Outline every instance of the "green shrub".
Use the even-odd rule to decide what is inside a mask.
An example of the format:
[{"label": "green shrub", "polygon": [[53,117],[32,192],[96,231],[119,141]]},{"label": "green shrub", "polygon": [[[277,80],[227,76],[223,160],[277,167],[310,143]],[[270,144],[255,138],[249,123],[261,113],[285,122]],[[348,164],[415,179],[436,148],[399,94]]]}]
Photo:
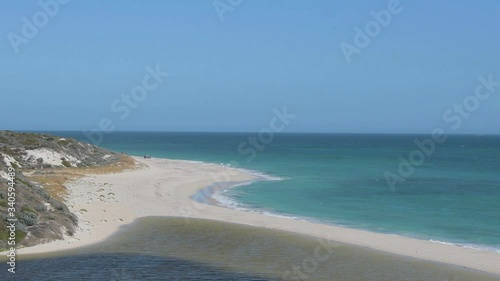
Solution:
[{"label": "green shrub", "polygon": [[47,207],[44,205],[42,204],[40,204],[34,207],[34,209],[38,212],[45,212],[47,211]]},{"label": "green shrub", "polygon": [[[4,224],[0,224],[0,240],[4,240],[7,241],[10,235],[10,233],[6,226]],[[16,235],[16,243],[18,243],[22,241],[26,237],[27,233],[23,231],[19,230],[17,230],[15,231]]]},{"label": "green shrub", "polygon": [[66,146],[69,144],[70,144],[70,142],[66,140],[60,140],[57,142],[59,145]]},{"label": "green shrub", "polygon": [[31,212],[36,214],[37,212],[27,206],[23,206],[21,209],[21,212]]},{"label": "green shrub", "polygon": [[60,202],[53,199],[49,201],[51,202],[50,203],[56,210],[63,211],[65,210],[65,205]]},{"label": "green shrub", "polygon": [[30,212],[22,212],[18,219],[19,219],[19,221],[27,226],[31,226],[35,225],[38,221],[38,216],[36,213]]},{"label": "green shrub", "polygon": [[21,183],[28,187],[31,187],[31,184],[30,183],[23,180],[19,178],[16,178],[16,181]]},{"label": "green shrub", "polygon": [[27,138],[21,139],[20,142],[21,144],[26,145],[33,145],[38,144],[38,139],[35,137],[29,137]]},{"label": "green shrub", "polygon": [[62,165],[66,167],[72,167],[71,163],[69,162],[65,159],[62,160]]},{"label": "green shrub", "polygon": [[70,214],[69,216],[71,221],[76,225],[78,224],[78,217],[75,215],[71,213]]}]

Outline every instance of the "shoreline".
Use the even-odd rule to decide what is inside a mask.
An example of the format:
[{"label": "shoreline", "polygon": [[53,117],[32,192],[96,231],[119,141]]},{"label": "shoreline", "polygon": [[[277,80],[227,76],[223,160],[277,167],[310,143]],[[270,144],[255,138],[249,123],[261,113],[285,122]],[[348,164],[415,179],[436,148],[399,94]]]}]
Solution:
[{"label": "shoreline", "polygon": [[[263,215],[298,221],[302,221],[319,224],[364,231],[386,235],[395,236],[425,241],[432,243],[459,247],[463,248],[500,254],[500,248],[496,248],[488,245],[468,244],[438,240],[434,238],[424,237],[418,237],[418,235],[404,235],[396,233],[386,233],[373,231],[369,229],[358,228],[339,225],[331,222],[327,222],[311,217],[307,217],[285,213],[283,214],[261,211],[257,208],[251,208],[242,207],[235,205],[240,203],[231,199],[222,193],[234,187],[250,185],[255,182],[262,181],[278,181],[286,179],[253,172],[250,170],[239,168],[234,168],[241,172],[256,176],[255,180],[233,183],[228,183],[228,185],[218,188],[211,194],[207,204],[211,204],[230,209],[243,212],[248,212]],[[198,193],[218,183],[214,183],[211,185],[203,188],[197,191]],[[220,199],[228,202],[223,203]]]},{"label": "shoreline", "polygon": [[18,254],[25,255],[57,252],[91,245],[105,240],[118,231],[121,227],[131,223],[138,218],[152,216],[162,216],[206,219],[287,231],[364,247],[389,253],[430,261],[455,265],[500,275],[500,253],[468,248],[456,245],[449,245],[397,235],[385,234],[277,216],[270,216],[259,212],[237,210],[220,204],[216,205],[197,202],[193,197],[201,192],[207,199],[212,197],[204,191],[223,189],[225,184],[238,182],[242,183],[259,180],[258,176],[249,174],[242,170],[220,165],[201,162],[155,158],[147,159],[133,157],[136,162],[142,166],[136,169],[114,174],[89,175],[68,183],[69,194],[66,205],[79,217],[79,229],[73,237],[31,247],[18,249]]},{"label": "shoreline", "polygon": [[[236,206],[232,204],[242,204],[232,200],[228,197],[220,193],[230,189],[242,185],[252,184],[253,182],[260,181],[265,181],[269,179],[262,178],[257,180],[245,182],[222,188],[220,191],[213,194],[213,200],[207,203],[210,204],[215,204],[222,207],[243,212],[248,212],[262,215],[275,217],[297,221],[301,221],[330,226],[350,229],[363,231],[385,235],[394,236],[419,240],[437,244],[460,247],[463,248],[500,254],[500,249],[489,245],[475,244],[463,244],[461,243],[438,240],[434,238],[420,237],[417,234],[413,235],[404,235],[396,233],[390,233],[378,232],[368,229],[352,227],[340,225],[331,222],[327,222],[312,217],[308,217],[284,213],[282,214],[264,211],[261,211],[257,208],[248,208]],[[220,197],[231,202],[226,203],[220,201]],[[243,169],[242,172],[246,172]]]}]

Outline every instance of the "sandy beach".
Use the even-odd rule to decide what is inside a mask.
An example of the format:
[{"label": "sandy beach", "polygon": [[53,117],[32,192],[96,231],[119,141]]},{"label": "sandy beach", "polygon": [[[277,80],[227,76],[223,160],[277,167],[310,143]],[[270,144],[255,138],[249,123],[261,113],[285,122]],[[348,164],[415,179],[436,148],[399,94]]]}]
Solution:
[{"label": "sandy beach", "polygon": [[68,191],[67,206],[80,218],[79,229],[74,236],[58,241],[17,250],[20,255],[52,252],[77,248],[103,241],[124,226],[141,217],[154,216],[164,216],[208,219],[293,232],[361,246],[390,253],[426,260],[446,263],[493,273],[500,274],[500,254],[455,246],[434,243],[400,236],[381,234],[371,232],[265,215],[253,212],[247,212],[196,202],[190,198],[201,189],[218,182],[242,182],[254,180],[254,176],[238,170],[214,164],[177,160],[159,159],[155,158],[145,159],[134,157],[138,164],[136,169],[114,174],[90,175],[67,184]]}]

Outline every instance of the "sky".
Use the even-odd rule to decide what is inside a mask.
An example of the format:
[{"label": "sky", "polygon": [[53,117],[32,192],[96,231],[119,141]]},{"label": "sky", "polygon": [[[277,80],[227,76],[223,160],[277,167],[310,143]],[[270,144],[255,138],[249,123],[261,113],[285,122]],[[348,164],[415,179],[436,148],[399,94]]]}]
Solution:
[{"label": "sky", "polygon": [[[6,1],[0,11],[0,78],[1,108],[0,129],[21,130],[75,130],[255,132],[269,127],[276,113],[285,110],[292,116],[282,132],[356,133],[430,133],[437,127],[449,133],[498,134],[500,130],[500,88],[495,81],[500,81],[500,38],[498,34],[500,1],[490,0],[479,1],[369,0],[342,1],[320,0],[194,0],[190,1],[158,0],[48,0],[34,1]],[[488,87],[479,82],[481,76],[490,82]],[[482,99],[478,98],[476,90],[479,86]]]}]

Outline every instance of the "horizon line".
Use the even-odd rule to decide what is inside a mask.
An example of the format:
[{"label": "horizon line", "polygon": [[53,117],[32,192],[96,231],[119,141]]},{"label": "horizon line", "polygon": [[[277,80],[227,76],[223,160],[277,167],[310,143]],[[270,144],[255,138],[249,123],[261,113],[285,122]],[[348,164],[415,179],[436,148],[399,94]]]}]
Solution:
[{"label": "horizon line", "polygon": [[[432,133],[408,132],[340,132],[308,132],[293,131],[289,132],[273,132],[277,135],[295,134],[338,135],[432,135]],[[122,133],[184,133],[189,134],[189,133],[212,134],[258,134],[258,131],[174,131],[162,131],[140,130],[125,130],[121,131],[114,131],[105,134]],[[66,132],[82,132],[82,130],[18,130],[0,129],[0,131],[7,131],[37,133]],[[500,136],[500,133],[448,133],[445,135],[453,135],[476,136]]]}]

